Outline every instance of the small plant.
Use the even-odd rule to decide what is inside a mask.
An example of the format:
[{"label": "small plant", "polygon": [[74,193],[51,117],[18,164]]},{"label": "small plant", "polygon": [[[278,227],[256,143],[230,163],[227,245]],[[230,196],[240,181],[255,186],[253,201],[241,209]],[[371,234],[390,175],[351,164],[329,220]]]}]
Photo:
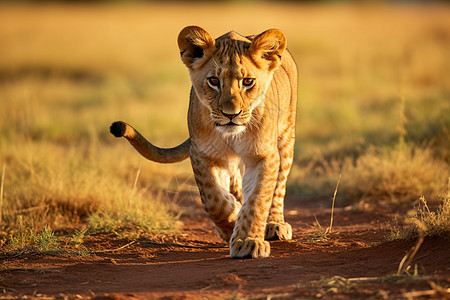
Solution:
[{"label": "small plant", "polygon": [[321,225],[317,219],[316,215],[315,218],[315,224],[310,226],[315,230],[312,233],[308,234],[305,238],[306,241],[312,243],[323,243],[328,241],[330,237],[329,234],[329,230],[328,232],[329,227],[325,228],[321,226]]},{"label": "small plant", "polygon": [[409,228],[407,228],[404,232],[399,234],[402,235],[406,238],[418,238],[415,244],[403,258],[400,263],[398,268],[397,275],[403,275],[418,276],[417,265],[415,265],[413,273],[410,270],[412,261],[420,248],[426,237],[433,237],[450,238],[450,179],[449,177],[448,189],[445,197],[440,197],[442,201],[435,213],[430,210],[424,196],[421,196],[419,206],[416,212],[407,220],[410,224]]},{"label": "small plant", "polygon": [[393,241],[398,240],[404,238],[404,234],[402,230],[403,229],[398,228],[394,226],[394,227],[390,229],[390,233],[386,236],[386,240],[389,241]]},{"label": "small plant", "polygon": [[[426,199],[422,196],[420,199],[420,204],[416,212],[407,220],[410,224],[410,227],[406,231],[406,238],[412,238],[423,235],[425,237],[433,237],[450,238],[450,192],[447,192],[447,195],[443,197],[439,197],[441,202],[436,211],[431,211],[428,206]],[[449,191],[450,189],[450,178],[449,180]]]},{"label": "small plant", "polygon": [[71,239],[70,244],[78,248],[79,247],[84,243],[84,240],[88,234],[87,235],[88,229],[83,229],[85,230],[75,230],[75,231],[72,235]]},{"label": "small plant", "polygon": [[340,174],[337,182],[333,196],[332,203],[330,218],[330,224],[327,228],[323,228],[317,219],[316,215],[315,217],[315,225],[311,227],[313,227],[316,229],[314,233],[308,235],[306,238],[309,242],[327,242],[330,237],[330,235],[332,231],[333,222],[334,218],[334,209],[337,192],[341,178],[341,174]]},{"label": "small plant", "polygon": [[17,229],[13,230],[8,242],[6,243],[6,247],[12,250],[18,250],[23,251],[27,249],[29,250],[33,249],[43,253],[54,252],[59,250],[59,244],[58,237],[55,236],[54,232],[48,225],[44,226],[40,232],[38,233],[34,230],[32,225],[28,224],[24,221],[22,216],[18,216],[17,220],[18,224]]},{"label": "small plant", "polygon": [[58,251],[59,249],[59,244],[58,239],[55,235],[53,230],[47,225],[42,229],[42,230],[39,235],[37,235],[35,239],[36,247],[39,252],[43,252],[45,253]]},{"label": "small plant", "polygon": [[11,236],[7,245],[8,248],[14,250],[23,249],[28,246],[34,243],[35,237],[36,239],[36,234],[32,227],[33,226],[28,226],[24,221],[22,216],[20,214],[17,218],[17,222],[18,224],[17,228],[13,231]]}]

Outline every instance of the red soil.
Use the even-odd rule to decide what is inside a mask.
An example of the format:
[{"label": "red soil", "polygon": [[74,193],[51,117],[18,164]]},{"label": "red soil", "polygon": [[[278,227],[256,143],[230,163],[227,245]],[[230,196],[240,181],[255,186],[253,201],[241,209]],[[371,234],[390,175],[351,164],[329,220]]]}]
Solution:
[{"label": "red soil", "polygon": [[[407,298],[422,299],[432,297],[439,300],[450,295],[443,290],[450,287],[450,240],[426,239],[412,262],[412,266],[417,266],[419,276],[394,276],[403,257],[414,246],[415,242],[400,240],[389,242],[385,239],[399,218],[395,211],[384,208],[368,212],[342,208],[335,209],[333,228],[327,239],[317,239],[318,231],[314,215],[323,227],[329,226],[330,210],[330,201],[325,199],[296,199],[290,198],[287,202],[286,216],[294,231],[294,241],[271,241],[271,257],[263,259],[230,259],[227,246],[216,236],[213,225],[197,205],[182,220],[182,232],[177,239],[177,243],[159,243],[146,239],[140,239],[131,244],[112,235],[94,235],[85,239],[84,246],[95,253],[87,256],[63,254],[54,255],[26,254],[15,256],[8,254],[1,255],[0,284],[0,299],[77,299],[81,298],[104,299],[131,299],[136,298],[191,299],[244,298],[309,299],[313,298],[332,299],[397,299]],[[418,298],[419,294],[433,294]]]}]

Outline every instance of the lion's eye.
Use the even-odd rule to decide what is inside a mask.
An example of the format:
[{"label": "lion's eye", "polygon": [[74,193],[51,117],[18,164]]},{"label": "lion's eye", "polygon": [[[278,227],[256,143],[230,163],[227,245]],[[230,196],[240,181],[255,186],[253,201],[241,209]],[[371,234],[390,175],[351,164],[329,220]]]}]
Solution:
[{"label": "lion's eye", "polygon": [[244,78],[242,82],[245,87],[249,87],[253,86],[253,85],[255,81],[253,78]]},{"label": "lion's eye", "polygon": [[210,77],[207,79],[209,84],[214,87],[219,87],[220,83],[220,80],[216,77]]}]

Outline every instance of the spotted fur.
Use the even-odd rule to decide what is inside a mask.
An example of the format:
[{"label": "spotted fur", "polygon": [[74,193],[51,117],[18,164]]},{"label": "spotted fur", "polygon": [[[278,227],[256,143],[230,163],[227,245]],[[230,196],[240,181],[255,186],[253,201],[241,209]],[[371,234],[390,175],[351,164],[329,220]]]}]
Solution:
[{"label": "spotted fur", "polygon": [[293,159],[297,94],[297,70],[292,57],[286,49],[286,38],[280,31],[272,29],[255,36],[245,37],[234,32],[230,32],[214,40],[209,32],[197,26],[190,26],[180,31],[178,43],[182,60],[189,70],[192,85],[188,115],[189,139],[175,148],[163,149],[154,146],[129,125],[123,122],[114,122],[110,131],[117,137],[124,136],[145,158],[160,162],[175,162],[190,157],[193,170],[205,210],[215,224],[219,236],[230,243],[230,257],[267,257],[270,253],[270,244],[265,240],[278,239],[288,240],[292,238],[292,227],[284,221],[283,206],[287,178]]}]

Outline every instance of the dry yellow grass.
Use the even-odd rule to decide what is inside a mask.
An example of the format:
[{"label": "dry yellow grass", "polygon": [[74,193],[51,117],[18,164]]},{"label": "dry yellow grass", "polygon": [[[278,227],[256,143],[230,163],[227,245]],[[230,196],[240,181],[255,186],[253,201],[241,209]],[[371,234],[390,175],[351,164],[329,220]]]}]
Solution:
[{"label": "dry yellow grass", "polygon": [[406,220],[409,225],[401,234],[406,238],[431,237],[450,238],[450,178],[449,178],[446,196],[440,196],[441,201],[436,210],[430,210],[426,198],[422,196],[420,199],[419,206],[416,211],[413,211],[411,215]]},{"label": "dry yellow grass", "polygon": [[342,169],[347,177],[342,186],[342,191],[348,200],[355,201],[355,199],[367,202],[404,203],[411,203],[418,199],[422,194],[430,199],[430,202],[437,202],[439,192],[445,189],[446,183],[449,173],[448,166],[435,158],[429,149],[424,149],[403,144],[401,144],[393,148],[371,149],[368,152],[357,158],[355,162],[347,160]]},{"label": "dry yellow grass", "polygon": [[[186,115],[190,85],[187,72],[179,59],[176,38],[182,28],[193,23],[207,28],[216,36],[233,29],[243,34],[254,34],[269,28],[280,28],[288,36],[288,46],[298,63],[300,75],[296,160],[290,181],[291,191],[298,190],[316,194],[326,186],[332,192],[337,174],[343,172],[340,195],[356,201],[365,196],[389,199],[417,199],[421,193],[436,194],[449,175],[450,147],[450,73],[450,38],[449,7],[436,5],[427,6],[374,4],[354,5],[345,4],[315,5],[252,3],[209,4],[151,4],[96,5],[2,5],[0,11],[0,166],[6,165],[3,199],[3,230],[14,230],[18,215],[24,215],[31,226],[39,228],[49,223],[51,229],[63,229],[76,223],[98,229],[125,226],[128,222],[159,231],[173,227],[173,219],[164,203],[154,195],[167,188],[174,175],[188,179],[191,175],[189,162],[164,167],[148,162],[143,163],[133,207],[129,205],[133,182],[142,160],[129,146],[110,137],[108,130],[109,122],[120,119],[131,122],[159,146],[174,146],[187,136]],[[395,146],[401,137],[408,146],[403,158],[398,159]],[[396,181],[387,180],[383,192],[380,184],[366,185],[387,174]]]}]

